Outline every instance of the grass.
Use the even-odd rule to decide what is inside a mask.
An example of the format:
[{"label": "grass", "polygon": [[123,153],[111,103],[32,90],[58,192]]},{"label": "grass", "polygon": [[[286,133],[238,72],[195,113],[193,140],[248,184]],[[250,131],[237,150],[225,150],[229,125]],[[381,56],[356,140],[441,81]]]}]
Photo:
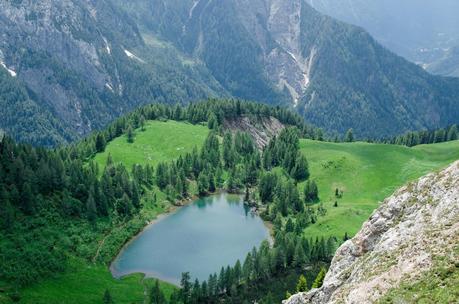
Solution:
[{"label": "grass", "polygon": [[438,303],[456,303],[459,298],[459,265],[457,261],[459,256],[459,247],[458,245],[448,257],[433,257],[433,267],[412,282],[404,282],[389,290],[378,302],[382,304],[403,303],[419,303],[423,304]]},{"label": "grass", "polygon": [[[107,267],[99,265],[90,265],[83,261],[74,261],[72,265],[75,271],[57,275],[55,278],[43,282],[38,285],[25,289],[21,294],[21,299],[20,303],[41,304],[68,303],[68,304],[101,303],[106,289],[109,291],[115,303],[144,303],[145,296],[143,292],[150,289],[154,281],[151,279],[144,279],[143,275],[138,274],[128,276],[119,280],[113,278]],[[168,298],[176,287],[167,283],[161,282],[160,286]]]},{"label": "grass", "polygon": [[[146,297],[145,291],[150,289],[154,281],[150,279],[144,279],[141,274],[131,275],[119,280],[113,278],[107,266],[102,263],[90,263],[81,259],[71,258],[69,270],[51,279],[47,279],[35,285],[20,290],[21,303],[32,303],[36,304],[45,303],[79,303],[101,303],[105,290],[109,290],[115,303],[143,303]],[[206,126],[173,121],[147,121],[144,132],[137,128],[134,143],[128,143],[126,135],[115,139],[107,145],[105,152],[96,155],[94,159],[102,169],[110,153],[115,163],[121,162],[129,169],[135,164],[148,164],[155,166],[160,162],[173,160],[187,152],[191,152],[194,147],[201,148],[209,131]],[[154,186],[143,199],[144,207],[141,212],[139,219],[143,219],[142,224],[165,212],[171,207],[171,203],[166,201],[165,195]],[[105,257],[110,257],[119,244],[120,240],[131,236],[124,226],[115,227],[106,238],[101,234],[100,238],[105,238],[104,245],[99,253]],[[176,287],[170,284],[161,282],[161,288],[168,298]],[[194,193],[196,186],[192,182],[190,191]],[[154,203],[152,198],[155,193],[158,200]],[[5,302],[0,296],[0,303]]]},{"label": "grass", "polygon": [[[26,288],[20,290],[21,303],[32,304],[47,304],[62,303],[69,304],[102,303],[102,298],[106,290],[108,289],[115,303],[144,303],[147,296],[144,291],[149,291],[154,282],[154,279],[146,279],[140,274],[129,275],[118,280],[113,278],[107,265],[100,262],[91,263],[87,260],[71,257],[70,262],[65,272]],[[96,243],[101,244],[101,240],[105,239],[100,249],[100,256],[110,259],[119,251],[119,246],[123,240],[132,238],[133,230],[123,225],[113,227],[109,234],[100,236]],[[139,228],[143,227],[147,219],[152,219],[168,210],[172,205],[165,200],[162,192],[158,192],[156,205],[150,200],[144,200],[144,206],[139,217],[130,221],[130,225]],[[160,282],[160,286],[165,295],[169,297],[176,287],[166,282]],[[10,303],[9,297],[2,298],[0,292],[0,303]],[[94,247],[93,254],[96,251]]]},{"label": "grass", "polygon": [[[317,223],[307,228],[305,232],[307,236],[343,236],[345,232],[354,234],[377,206],[379,202],[408,181],[413,180],[431,171],[439,169],[459,158],[459,141],[411,148],[396,146],[361,143],[340,144],[301,140],[301,150],[309,160],[311,175],[318,183],[321,199],[328,211],[326,216],[320,217]],[[101,303],[106,288],[110,291],[115,303],[144,303],[146,290],[153,284],[153,280],[145,279],[140,275],[132,275],[119,280],[114,279],[106,266],[73,259],[70,270],[20,291],[21,297],[20,303]],[[128,169],[134,164],[150,164],[155,167],[159,162],[173,160],[196,147],[201,147],[209,131],[205,126],[173,121],[162,122],[156,121],[148,121],[145,131],[137,130],[134,143],[128,143],[126,136],[119,137],[108,144],[104,153],[96,155],[94,160],[103,168],[109,153],[115,162],[122,162]],[[149,196],[157,193],[157,204],[153,204],[149,198],[144,198],[144,208],[141,212],[145,218],[151,218],[164,211],[171,205],[165,201],[164,193],[153,189]],[[334,192],[337,187],[344,191],[344,196],[338,200],[338,207],[332,207],[335,200]],[[160,287],[169,296],[175,287],[163,282]],[[192,192],[196,191],[196,186],[192,184]],[[114,237],[121,232],[112,231]],[[108,247],[111,242],[109,237],[106,243]]]},{"label": "grass", "polygon": [[155,166],[160,162],[173,160],[186,153],[191,152],[194,147],[201,148],[207,136],[209,131],[207,127],[202,125],[193,125],[185,122],[169,121],[165,122],[159,121],[147,121],[145,131],[138,129],[135,132],[135,139],[133,143],[128,143],[126,135],[121,136],[115,139],[108,144],[104,152],[96,155],[94,159],[100,168],[104,168],[109,154],[110,154],[116,163],[121,162],[130,170],[134,164],[148,164]]},{"label": "grass", "polygon": [[[428,145],[423,145],[412,148],[400,146],[363,143],[329,143],[307,140],[301,140],[301,150],[306,156],[309,161],[311,176],[318,183],[320,200],[328,211],[324,217],[319,217],[317,223],[305,229],[305,233],[307,237],[326,236],[332,236],[343,237],[346,231],[350,236],[356,233],[364,222],[383,199],[389,196],[399,187],[428,173],[442,168],[454,161],[459,159],[459,141]],[[341,199],[335,199],[335,188],[345,191]],[[333,207],[334,201],[338,201],[338,207]]]}]

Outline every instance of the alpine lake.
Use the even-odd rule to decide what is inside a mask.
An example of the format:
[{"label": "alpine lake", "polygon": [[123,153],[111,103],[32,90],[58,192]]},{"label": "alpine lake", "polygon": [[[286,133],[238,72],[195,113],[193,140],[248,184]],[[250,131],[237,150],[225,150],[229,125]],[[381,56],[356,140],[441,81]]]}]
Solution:
[{"label": "alpine lake", "polygon": [[113,262],[110,268],[113,276],[117,278],[134,273],[142,273],[149,277],[153,277],[174,284],[178,285],[183,272],[189,272],[192,279],[207,280],[210,274],[219,273],[222,266],[233,266],[238,259],[242,262],[255,245],[257,247],[265,240],[271,241],[269,230],[259,216],[244,204],[241,196],[224,193],[216,195],[200,198],[168,215],[162,217],[147,227],[126,245]]}]

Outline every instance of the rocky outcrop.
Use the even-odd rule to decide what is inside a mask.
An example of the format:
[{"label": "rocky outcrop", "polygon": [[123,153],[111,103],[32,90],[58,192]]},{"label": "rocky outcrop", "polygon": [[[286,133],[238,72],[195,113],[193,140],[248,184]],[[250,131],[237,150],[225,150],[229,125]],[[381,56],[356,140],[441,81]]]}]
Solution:
[{"label": "rocky outcrop", "polygon": [[321,288],[298,294],[285,301],[284,304],[315,303],[375,303],[390,290],[404,284],[411,284],[428,279],[424,274],[436,268],[438,261],[455,265],[459,259],[457,248],[459,243],[459,162],[456,162],[441,172],[430,174],[402,188],[383,202],[353,239],[346,242],[338,249]]},{"label": "rocky outcrop", "polygon": [[[121,10],[107,0],[44,0],[40,1],[23,0],[19,1],[0,1],[0,72],[7,71],[23,89],[34,108],[22,104],[16,99],[7,103],[9,111],[22,113],[25,108],[34,116],[34,121],[47,121],[38,116],[37,112],[44,113],[40,116],[51,117],[57,121],[48,128],[49,132],[36,131],[39,127],[31,128],[40,139],[32,142],[41,145],[58,145],[81,137],[96,129],[101,128],[118,116],[127,112],[140,105],[153,102],[175,103],[203,99],[216,95],[225,96],[224,91],[202,66],[182,56],[174,48],[156,44],[142,37],[135,22]],[[0,119],[0,126],[9,134],[19,140],[27,140],[22,131],[24,123],[22,118],[10,117]],[[0,95],[0,106],[5,106],[5,103]]]},{"label": "rocky outcrop", "polygon": [[280,133],[285,127],[279,120],[273,117],[256,117],[242,116],[237,118],[229,119],[225,120],[223,125],[225,129],[230,129],[233,133],[239,131],[248,133],[253,139],[255,143],[259,149],[263,149],[269,142],[273,138],[280,134]]}]

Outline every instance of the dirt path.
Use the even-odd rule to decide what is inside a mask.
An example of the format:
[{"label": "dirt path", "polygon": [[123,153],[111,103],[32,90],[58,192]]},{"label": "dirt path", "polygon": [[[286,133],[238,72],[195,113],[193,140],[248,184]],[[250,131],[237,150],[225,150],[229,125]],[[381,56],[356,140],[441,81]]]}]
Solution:
[{"label": "dirt path", "polygon": [[[101,249],[103,246],[106,240],[111,234],[113,232],[113,228],[110,232],[108,232],[100,242],[95,255],[92,260],[93,263],[96,263],[96,261],[100,253]],[[121,229],[126,226],[126,223],[123,223],[122,225],[114,229]]]}]

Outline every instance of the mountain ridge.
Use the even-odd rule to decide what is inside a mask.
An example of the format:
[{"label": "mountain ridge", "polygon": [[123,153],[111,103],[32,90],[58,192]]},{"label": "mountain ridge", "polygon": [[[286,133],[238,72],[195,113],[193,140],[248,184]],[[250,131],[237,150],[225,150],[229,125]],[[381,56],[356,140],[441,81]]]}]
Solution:
[{"label": "mountain ridge", "polygon": [[[207,0],[191,1],[135,0],[128,3],[117,0],[48,0],[37,3],[31,1],[1,2],[0,57],[8,78],[16,78],[19,87],[11,90],[27,92],[25,99],[34,104],[30,121],[34,131],[26,136],[20,123],[23,100],[0,100],[1,104],[17,114],[9,118],[0,127],[17,139],[49,146],[63,144],[85,136],[93,130],[102,128],[115,118],[141,105],[153,102],[172,103],[186,103],[211,97],[232,97],[288,107],[297,110],[310,123],[322,128],[331,136],[340,135],[351,127],[359,138],[381,138],[419,129],[435,129],[456,123],[459,116],[459,80],[432,76],[418,67],[387,51],[362,29],[335,20],[319,13],[302,0],[286,2],[277,0],[225,0],[218,2]],[[43,122],[44,129],[33,121],[53,120],[52,124]]]},{"label": "mountain ridge", "polygon": [[[453,293],[448,293],[448,286],[454,286],[453,274],[457,272],[457,266],[459,231],[458,216],[459,190],[459,162],[456,161],[441,172],[432,173],[400,189],[384,201],[380,207],[375,211],[354,238],[344,243],[337,251],[332,261],[330,268],[325,277],[322,287],[314,289],[306,293],[300,293],[283,302],[285,304],[316,303],[374,303],[382,299],[389,301],[414,302],[421,299],[439,303],[447,303],[454,299]],[[429,282],[435,282],[430,285],[433,289],[422,287]]]}]

